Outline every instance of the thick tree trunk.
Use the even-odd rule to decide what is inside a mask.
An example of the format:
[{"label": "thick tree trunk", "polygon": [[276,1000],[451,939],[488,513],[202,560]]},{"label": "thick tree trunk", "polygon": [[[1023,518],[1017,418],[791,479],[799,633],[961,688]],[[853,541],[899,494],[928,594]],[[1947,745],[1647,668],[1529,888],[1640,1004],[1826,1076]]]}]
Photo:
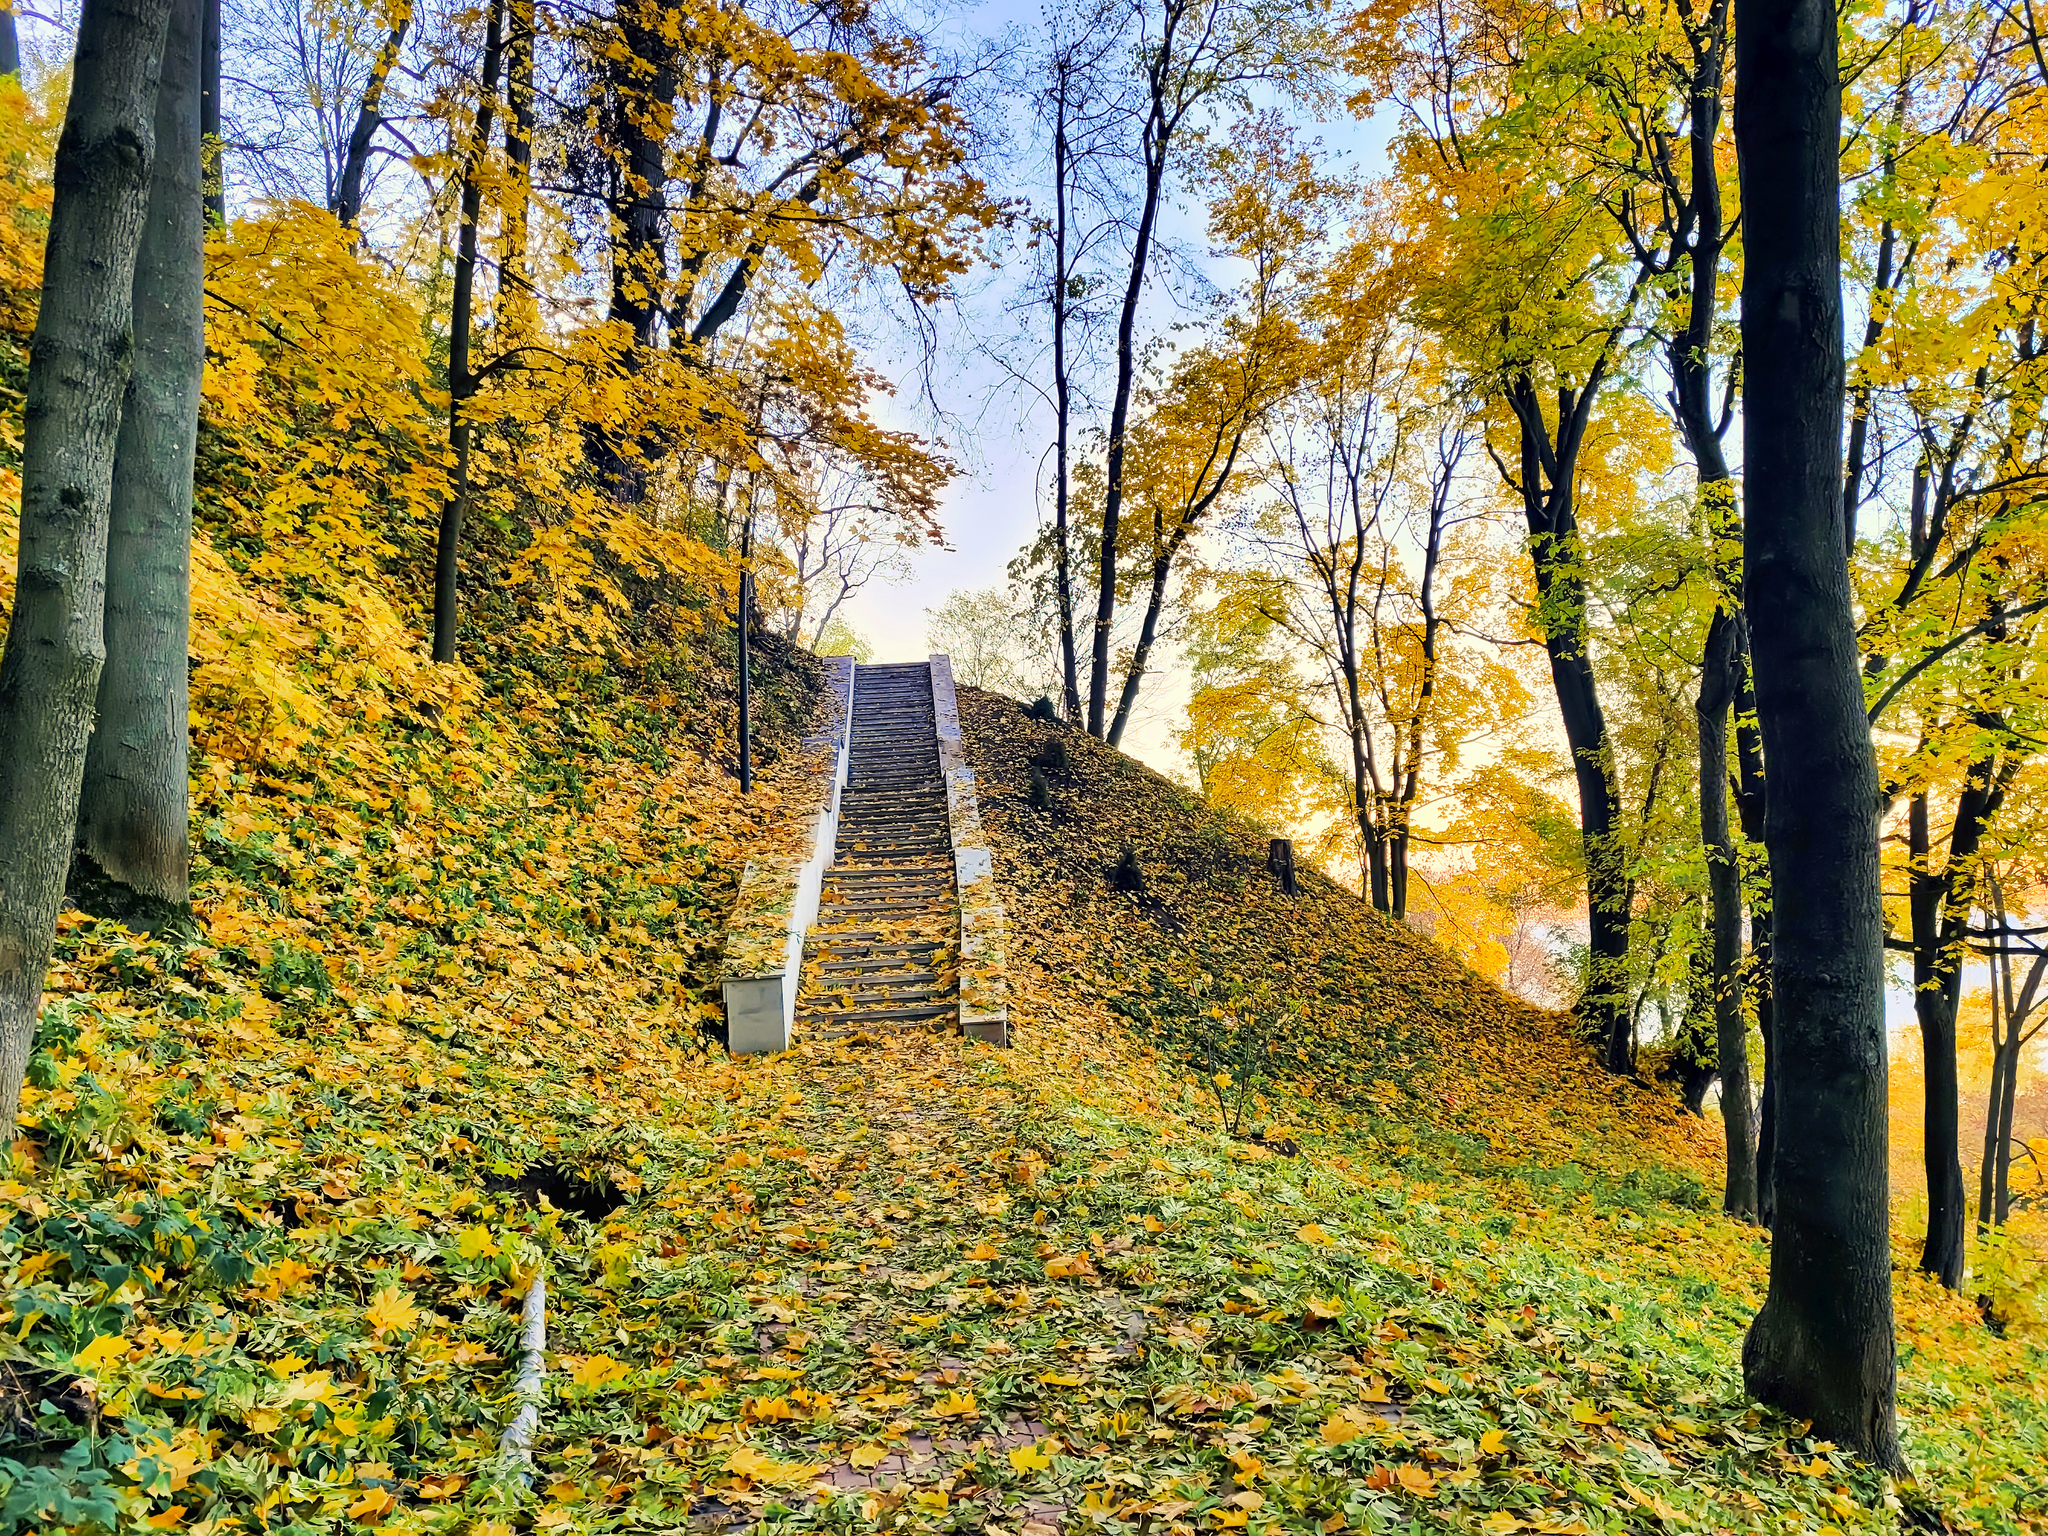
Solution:
[{"label": "thick tree trunk", "polygon": [[1697,706],[1701,837],[1707,860],[1712,938],[1711,986],[1726,1149],[1725,1212],[1750,1221],[1756,1216],[1756,1154],[1752,1131],[1753,1112],[1747,1046],[1748,1023],[1742,1006],[1740,976],[1742,905],[1739,873],[1728,813],[1727,766],[1727,716],[1735,689],[1736,621],[1726,610],[1717,610],[1710,627]]},{"label": "thick tree trunk", "polygon": [[479,383],[470,366],[473,297],[484,166],[493,125],[502,52],[503,0],[494,0],[489,11],[480,96],[472,144],[464,162],[458,249],[455,263],[450,328],[450,441],[454,461],[437,537],[432,657],[436,663],[452,663],[456,657],[459,599],[458,582],[461,541],[470,495],[470,468],[473,428],[466,411]]},{"label": "thick tree trunk", "polygon": [[204,354],[202,148],[200,113],[203,0],[172,0],[155,113],[156,156],[133,282],[134,359],[123,406],[111,492],[104,616],[105,654],[81,794],[79,833],[85,851],[105,874],[147,897],[181,907],[188,901],[188,697],[189,567],[194,454]]},{"label": "thick tree trunk", "polygon": [[1903,1468],[1895,1420],[1896,1364],[1890,1270],[1883,942],[1877,832],[1878,782],[1863,697],[1843,536],[1840,461],[1844,369],[1840,286],[1837,14],[1827,0],[1737,0],[1736,136],[1746,245],[1740,330],[1745,362],[1745,594],[1760,725],[1772,781],[1765,826],[1773,879],[1772,962],[1777,1038],[1776,1216],[1768,1295],[1746,1338],[1742,1362],[1749,1391],[1886,1469]]},{"label": "thick tree trunk", "polygon": [[18,30],[15,16],[11,9],[0,13],[0,76],[19,75],[20,65]]},{"label": "thick tree trunk", "polygon": [[72,86],[55,160],[55,193],[45,254],[45,275],[27,379],[17,584],[0,673],[0,1140],[11,1140],[77,827],[78,803],[104,651],[105,556],[116,441],[132,355],[131,304],[136,260],[155,149],[155,106],[170,0],[86,0],[79,18]]}]

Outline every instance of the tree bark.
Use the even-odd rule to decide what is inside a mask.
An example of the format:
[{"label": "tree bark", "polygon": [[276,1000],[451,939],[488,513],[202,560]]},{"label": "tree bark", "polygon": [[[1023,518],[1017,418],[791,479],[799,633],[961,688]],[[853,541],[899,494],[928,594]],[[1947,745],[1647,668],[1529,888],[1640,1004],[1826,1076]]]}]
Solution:
[{"label": "tree bark", "polygon": [[[1767,896],[1749,898],[1750,954],[1745,981],[1752,994],[1759,1032],[1763,1045],[1762,1086],[1757,1096],[1757,1221],[1768,1229],[1774,1220],[1773,1163],[1776,1135],[1776,1115],[1773,1067],[1775,1052],[1775,1016],[1770,983],[1770,904]],[[1747,624],[1736,614],[1736,721],[1737,775],[1734,795],[1744,840],[1755,846],[1764,846],[1767,791],[1762,743],[1756,720],[1756,708]]]},{"label": "tree bark", "polygon": [[1932,869],[1928,796],[1922,791],[1909,801],[1908,834],[1911,866],[1908,903],[1912,933],[1915,1015],[1922,1034],[1925,1096],[1923,1154],[1928,1186],[1928,1221],[1919,1267],[1952,1290],[1960,1287],[1964,1265],[1967,1199],[1959,1155],[1960,1126],[1957,1023],[1968,922],[1976,891],[1977,861],[1984,834],[2004,800],[2012,766],[1988,756],[1970,764],[1957,804],[1942,870]]},{"label": "tree bark", "polygon": [[412,17],[409,4],[400,10],[375,61],[364,89],[357,117],[347,143],[332,210],[343,227],[354,227],[360,217],[369,158],[378,127],[382,124],[381,99],[390,71],[394,68]]},{"label": "tree bark", "polygon": [[1747,1047],[1748,1024],[1742,1005],[1740,974],[1742,905],[1739,873],[1728,813],[1726,722],[1735,687],[1735,619],[1725,610],[1717,610],[1710,628],[1697,707],[1701,836],[1707,859],[1712,942],[1711,985],[1726,1148],[1725,1212],[1744,1220],[1756,1219],[1756,1153],[1752,1127],[1753,1110]]},{"label": "tree bark", "polygon": [[1163,513],[1155,512],[1154,539],[1156,551],[1152,569],[1146,608],[1134,652],[1106,740],[1111,747],[1119,746],[1133,711],[1157,635],[1173,563],[1204,517],[1227,487],[1252,419],[1249,409],[1240,422],[1207,490],[1179,508],[1177,519],[1170,532],[1165,529]]},{"label": "tree bark", "polygon": [[1877,831],[1878,781],[1863,697],[1842,524],[1841,451],[1844,373],[1839,230],[1841,100],[1835,9],[1824,0],[1737,0],[1735,129],[1746,241],[1740,326],[1745,364],[1745,594],[1761,734],[1773,781],[1765,819],[1773,882],[1772,959],[1780,1133],[1775,1172],[1777,1206],[1768,1295],[1744,1342],[1743,1365],[1748,1390],[1885,1469],[1903,1469],[1895,1416],[1896,1364],[1890,1270],[1883,942]]},{"label": "tree bark", "polygon": [[81,793],[79,832],[84,850],[106,875],[147,897],[182,908],[187,903],[189,866],[188,709],[189,566],[194,456],[204,355],[201,64],[204,0],[173,0],[155,110],[156,155],[132,285],[134,360],[125,395],[112,478],[104,614],[105,656]]},{"label": "tree bark", "polygon": [[1979,1185],[1976,1224],[1980,1234],[1994,1224],[1999,1158],[2002,1146],[1999,1135],[2004,1106],[2015,1085],[2004,1040],[1995,965],[1992,992],[1993,1040],[1993,1071],[1987,1102]]},{"label": "tree bark", "polygon": [[221,114],[221,69],[222,35],[221,0],[203,0],[201,56],[201,124],[205,209],[209,225],[225,226],[226,210]]},{"label": "tree bark", "polygon": [[[619,9],[620,45],[607,56],[608,87],[616,122],[619,186],[610,208],[612,218],[609,320],[629,327],[633,350],[622,362],[626,373],[638,373],[643,355],[655,345],[667,287],[667,141],[679,83],[673,49],[636,1]],[[649,440],[643,439],[637,452],[628,451],[615,434],[593,427],[586,429],[586,453],[604,486],[621,503],[637,504],[646,498]],[[727,282],[736,309],[754,253],[748,253]],[[712,306],[692,333],[692,340],[706,341],[723,322]],[[684,318],[678,308],[671,332],[672,343]]]},{"label": "tree bark", "polygon": [[1072,385],[1068,353],[1070,201],[1069,177],[1074,174],[1068,131],[1069,98],[1073,77],[1070,58],[1057,57],[1054,138],[1055,214],[1052,307],[1052,336],[1056,421],[1055,463],[1054,588],[1060,640],[1064,715],[1070,723],[1081,718],[1074,607],[1070,529]]},{"label": "tree bark", "polygon": [[0,76],[20,75],[20,58],[17,21],[11,9],[0,13]]},{"label": "tree bark", "polygon": [[1529,548],[1538,596],[1538,614],[1580,800],[1582,844],[1586,863],[1589,925],[1589,971],[1577,1011],[1609,1071],[1625,1075],[1634,1071],[1633,1029],[1625,989],[1632,893],[1621,835],[1620,784],[1588,647],[1587,590],[1574,501],[1577,455],[1605,369],[1598,365],[1582,390],[1560,389],[1556,441],[1553,445],[1533,380],[1525,374],[1514,380],[1508,395],[1519,429],[1521,467],[1519,486],[1530,534]]},{"label": "tree bark", "polygon": [[480,94],[472,144],[464,162],[458,247],[454,270],[450,333],[450,440],[454,463],[437,536],[432,657],[436,663],[452,663],[456,657],[459,596],[458,583],[461,538],[470,494],[469,474],[473,429],[465,411],[479,384],[470,366],[474,284],[482,192],[482,176],[494,119],[497,87],[502,60],[503,0],[493,0],[489,12]]},{"label": "tree bark", "polygon": [[1175,50],[1180,25],[1191,10],[1190,0],[1164,0],[1160,41],[1145,63],[1147,95],[1141,145],[1143,177],[1130,266],[1119,311],[1116,368],[1106,448],[1104,495],[1097,579],[1097,605],[1092,634],[1086,730],[1099,738],[1105,735],[1111,634],[1117,586],[1117,543],[1123,497],[1127,430],[1137,367],[1136,325],[1139,305],[1145,285],[1172,146],[1182,117],[1168,99],[1175,85]]},{"label": "tree bark", "polygon": [[55,190],[45,251],[44,282],[27,378],[17,585],[0,672],[0,1140],[11,1141],[76,832],[78,803],[103,657],[105,557],[116,441],[133,350],[131,307],[136,258],[155,151],[155,106],[170,0],[86,0],[79,18],[72,86],[55,158]]},{"label": "tree bark", "polygon": [[531,170],[534,123],[534,71],[536,28],[534,0],[509,0],[507,121],[504,146],[512,184],[507,188],[498,299],[500,325],[508,342],[517,345],[533,335],[539,325],[529,248],[531,196]]}]

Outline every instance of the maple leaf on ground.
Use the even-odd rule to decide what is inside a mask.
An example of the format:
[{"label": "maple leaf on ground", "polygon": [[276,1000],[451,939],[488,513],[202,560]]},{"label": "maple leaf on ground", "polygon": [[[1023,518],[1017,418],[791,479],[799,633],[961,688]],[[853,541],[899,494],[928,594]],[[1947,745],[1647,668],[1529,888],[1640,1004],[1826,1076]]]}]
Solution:
[{"label": "maple leaf on ground", "polygon": [[379,1338],[395,1332],[410,1331],[419,1319],[419,1308],[405,1293],[395,1287],[378,1290],[365,1310],[364,1317]]}]

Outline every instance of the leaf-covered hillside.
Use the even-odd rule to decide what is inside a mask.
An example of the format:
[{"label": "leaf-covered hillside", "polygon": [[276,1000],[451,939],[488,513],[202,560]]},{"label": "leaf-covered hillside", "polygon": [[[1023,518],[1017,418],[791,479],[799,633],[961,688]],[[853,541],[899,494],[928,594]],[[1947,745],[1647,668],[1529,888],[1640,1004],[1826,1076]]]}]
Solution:
[{"label": "leaf-covered hillside", "polygon": [[[1567,1016],[1532,1006],[1479,977],[1456,956],[1304,865],[1294,897],[1268,872],[1266,835],[1081,732],[1030,719],[1012,699],[963,689],[961,710],[986,822],[1000,843],[997,871],[1012,918],[1012,963],[1046,1006],[1063,1014],[1103,1013],[1196,1067],[1233,1076],[1217,1112],[1235,1114],[1247,1078],[1278,1078],[1295,1090],[1288,1113],[1360,1131],[1373,1151],[1401,1164],[1487,1167],[1585,1165],[1699,1203],[1717,1184],[1717,1129],[1682,1113],[1675,1094],[1600,1072]],[[1110,874],[1127,846],[1136,855],[1143,890],[1120,891]],[[1034,762],[1050,791],[1048,809],[1029,803]],[[1274,1118],[1247,1102],[1243,1130]]]},{"label": "leaf-covered hillside", "polygon": [[[1734,1361],[1765,1253],[1754,1233],[1701,1208],[1704,1133],[1659,1118],[1661,1100],[1585,1074],[1560,1019],[1518,1006],[1313,878],[1295,901],[1265,891],[1247,839],[1136,766],[1077,741],[1050,815],[1022,806],[1021,764],[1045,739],[1011,704],[968,693],[965,716],[1009,902],[1020,983],[1018,1045],[1004,1053],[941,1036],[864,1037],[746,1062],[700,1048],[694,983],[739,857],[784,833],[773,794],[744,805],[655,694],[566,692],[545,712],[510,667],[434,722],[335,715],[298,767],[211,769],[200,932],[147,934],[73,915],[0,1250],[15,1333],[6,1365],[7,1515],[14,1529],[236,1532],[801,1531],[1196,1534],[1892,1530],[1897,1489],[1744,1398]],[[1931,1494],[1965,1529],[2040,1530],[2041,1349],[1985,1333],[1970,1307],[1902,1276],[1908,1444]],[[1349,1045],[1255,1083],[1244,1136],[1225,1133],[1213,1074],[1258,1068],[1224,1019],[1257,1020],[1274,947],[1317,943],[1348,958],[1286,1014],[1294,1040]],[[520,1296],[541,1269],[550,1288],[547,1396],[530,1483],[494,1456],[512,1398]],[[715,647],[679,649],[703,693],[696,726],[721,719]],[[1131,837],[1147,900],[1107,891],[1104,869]],[[1237,983],[1197,1009],[1198,958]],[[800,657],[779,695],[792,723],[806,698]],[[1172,853],[1207,834],[1206,864]]]}]

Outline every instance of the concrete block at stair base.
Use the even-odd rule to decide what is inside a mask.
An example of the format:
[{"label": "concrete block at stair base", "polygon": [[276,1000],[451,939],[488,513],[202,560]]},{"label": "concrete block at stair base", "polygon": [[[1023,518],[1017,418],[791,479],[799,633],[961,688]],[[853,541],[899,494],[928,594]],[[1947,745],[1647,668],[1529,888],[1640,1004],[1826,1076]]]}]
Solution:
[{"label": "concrete block at stair base", "polygon": [[833,861],[841,793],[847,779],[851,734],[854,671],[851,658],[830,658],[828,662],[825,729],[803,743],[807,774],[793,789],[811,807],[803,814],[795,853],[747,862],[727,925],[721,975],[728,1029],[728,1049],[736,1055],[786,1051],[790,1042],[805,933],[816,918],[825,871]]},{"label": "concrete block at stair base", "polygon": [[961,1014],[961,1030],[966,1038],[1006,1049],[1011,1043],[1006,1012],[1001,1011],[991,1014],[971,1014],[963,1007]]},{"label": "concrete block at stair base", "polygon": [[790,1048],[790,1009],[786,1004],[784,975],[774,974],[756,977],[728,979],[723,982],[723,994],[728,1030],[728,1051],[734,1056],[778,1053]]}]

